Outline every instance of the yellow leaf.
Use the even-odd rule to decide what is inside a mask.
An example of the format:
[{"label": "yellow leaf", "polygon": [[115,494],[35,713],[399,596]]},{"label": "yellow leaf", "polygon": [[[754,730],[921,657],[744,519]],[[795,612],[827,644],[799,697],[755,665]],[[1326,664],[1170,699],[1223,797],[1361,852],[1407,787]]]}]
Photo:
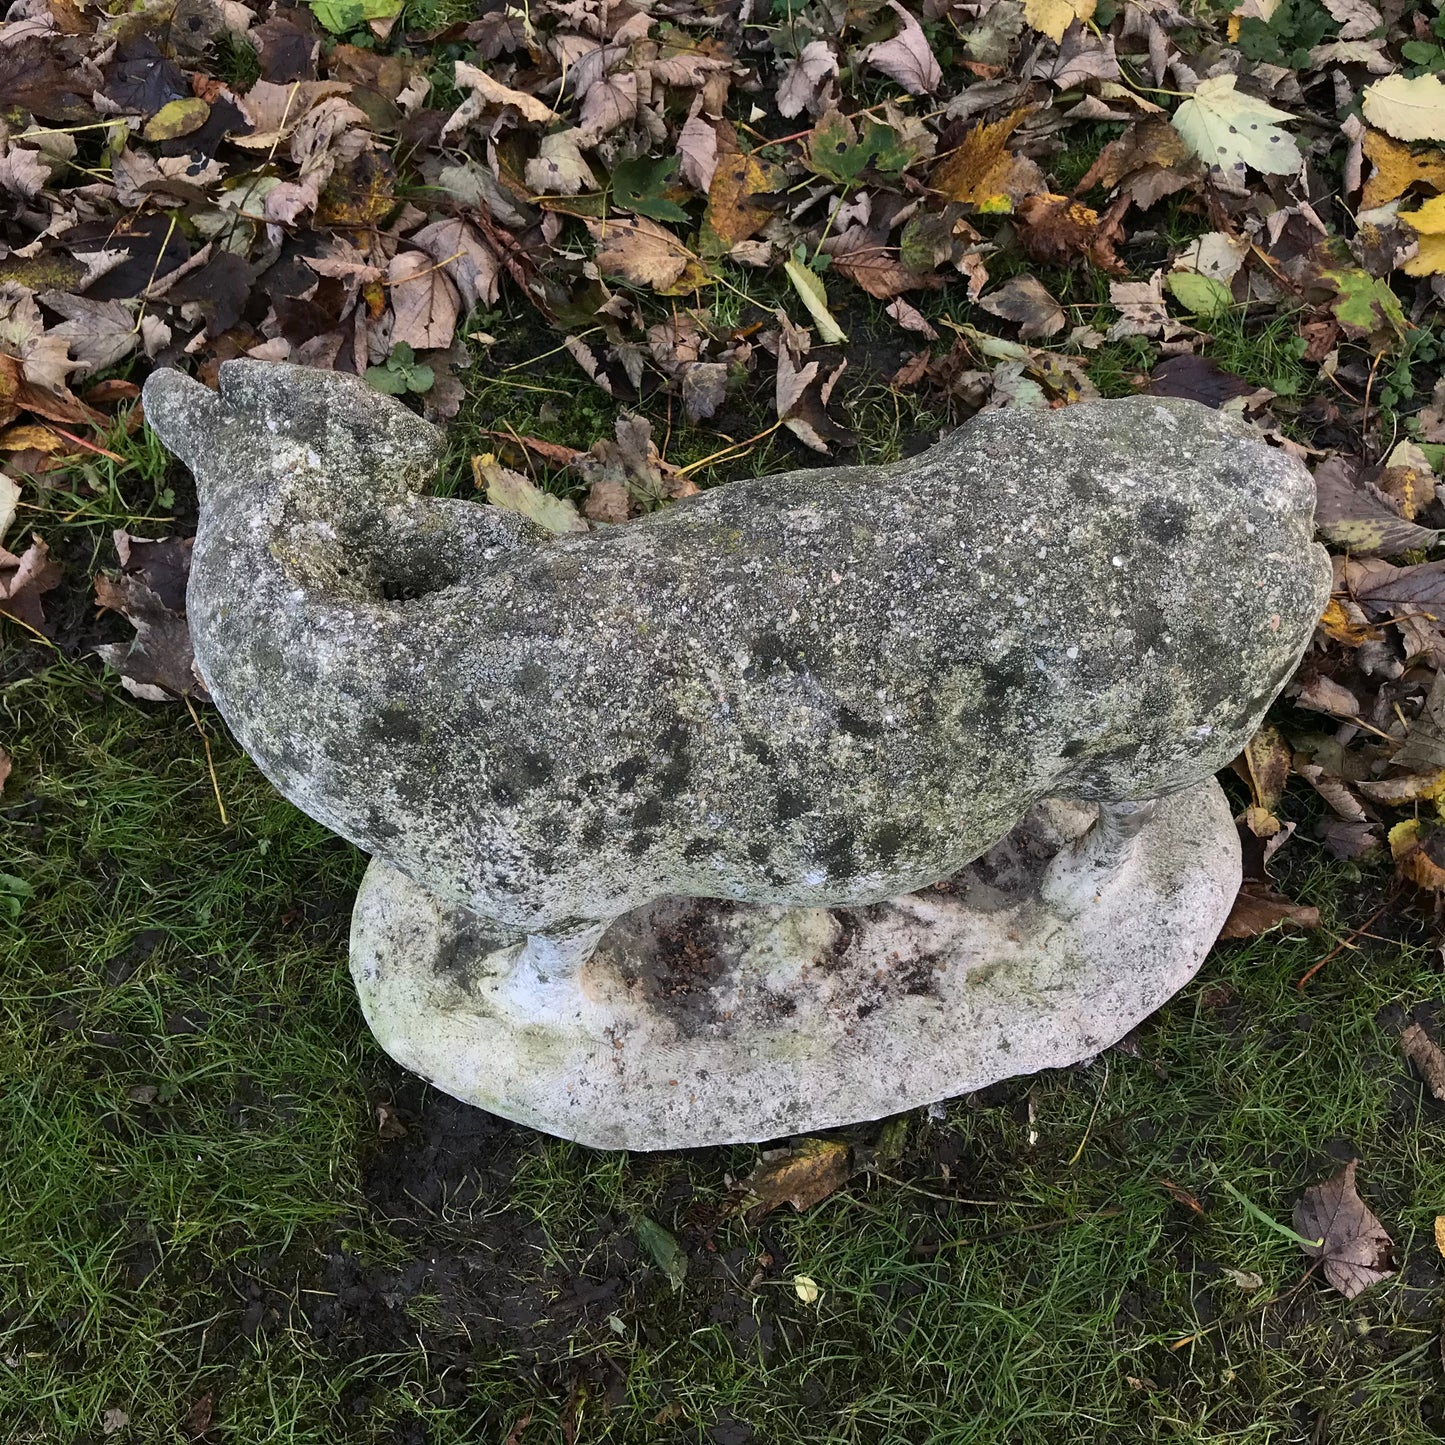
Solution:
[{"label": "yellow leaf", "polygon": [[39,425],[15,425],[0,433],[0,450],[11,451],[34,450],[50,454],[65,449],[65,442],[47,427]]},{"label": "yellow leaf", "polygon": [[202,128],[209,118],[210,108],[206,101],[194,96],[174,100],[163,106],[147,123],[142,132],[143,139],[153,142],[164,141],[187,136]]},{"label": "yellow leaf", "polygon": [[1364,116],[1369,123],[1401,141],[1436,140],[1445,142],[1445,85],[1436,75],[1427,73],[1411,79],[1396,73],[1366,88],[1363,93]]},{"label": "yellow leaf", "polygon": [[1445,274],[1445,196],[1438,196],[1427,202],[1415,212],[1402,212],[1398,218],[1408,225],[1419,237],[1419,254],[1405,263],[1402,268],[1408,275],[1420,277],[1436,274]]},{"label": "yellow leaf", "polygon": [[709,190],[707,207],[702,226],[703,248],[706,253],[724,253],[736,244],[751,237],[766,224],[774,212],[759,200],[773,191],[776,185],[771,169],[764,166],[754,155],[734,151],[719,155]]},{"label": "yellow leaf", "polygon": [[1434,1236],[1438,1251],[1445,1257],[1445,1216],[1437,1216],[1434,1222]]},{"label": "yellow leaf", "polygon": [[1411,151],[1410,147],[1382,132],[1372,130],[1367,133],[1363,144],[1364,154],[1371,162],[1372,172],[1364,184],[1361,200],[1361,210],[1372,210],[1400,197],[1413,184],[1422,183],[1439,190],[1445,190],[1445,153],[1433,151],[1417,156]]},{"label": "yellow leaf", "polygon": [[805,1304],[811,1305],[817,1303],[821,1294],[820,1288],[812,1278],[806,1275],[798,1274],[793,1281],[796,1293],[799,1299]]},{"label": "yellow leaf", "polygon": [[1007,140],[1030,111],[1022,107],[996,123],[977,125],[965,135],[959,147],[936,166],[930,179],[930,185],[951,200],[975,207],[986,213],[1011,211],[1015,203],[1025,196],[1045,189],[1043,178],[1034,161],[1011,154],[1007,147]]},{"label": "yellow leaf", "polygon": [[804,303],[818,328],[819,337],[825,345],[845,342],[847,338],[828,308],[827,296],[823,281],[815,272],[790,259],[785,264],[785,272]]},{"label": "yellow leaf", "polygon": [[1445,868],[1440,867],[1430,855],[1432,844],[1436,844],[1439,834],[1434,830],[1424,832],[1419,819],[1408,819],[1393,826],[1387,835],[1390,851],[1401,875],[1422,889],[1445,893]]},{"label": "yellow leaf", "polygon": [[1085,21],[1093,17],[1096,7],[1096,0],[1025,0],[1024,13],[1027,23],[1056,42],[1061,42],[1066,31],[1075,20]]}]

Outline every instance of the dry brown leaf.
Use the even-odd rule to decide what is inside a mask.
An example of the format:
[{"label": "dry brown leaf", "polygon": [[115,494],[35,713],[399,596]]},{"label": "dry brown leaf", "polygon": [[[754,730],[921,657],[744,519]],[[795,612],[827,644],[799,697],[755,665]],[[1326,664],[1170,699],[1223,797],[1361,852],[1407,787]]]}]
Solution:
[{"label": "dry brown leaf", "polygon": [[464,306],[469,310],[481,304],[491,306],[498,299],[501,266],[494,252],[466,220],[446,217],[416,232],[409,238],[410,242],[428,254],[436,265],[443,268],[460,292]]},{"label": "dry brown leaf", "polygon": [[418,351],[447,348],[451,345],[460,308],[457,289],[448,276],[446,270],[423,251],[400,251],[392,258],[387,271],[387,282],[394,319],[391,334],[392,345],[404,343]]},{"label": "dry brown leaf", "polygon": [[98,655],[120,674],[124,689],[148,701],[168,701],[188,695],[207,699],[207,691],[197,672],[184,608],[193,539],[141,540],[118,529],[113,536],[122,570],[114,577],[101,572],[94,579],[96,605],[122,614],[137,632],[131,643],[107,644],[96,649]]},{"label": "dry brown leaf", "polygon": [[1036,277],[1016,275],[991,295],[983,298],[978,303],[983,310],[1001,318],[1019,323],[1019,335],[1022,340],[1046,339],[1064,328],[1066,319],[1063,309]]},{"label": "dry brown leaf", "polygon": [[62,571],[59,565],[50,559],[47,544],[37,535],[33,535],[30,545],[18,556],[0,546],[0,615],[9,615],[34,631],[49,635],[41,599],[42,595],[56,589],[62,578]]},{"label": "dry brown leaf", "polygon": [[1124,274],[1127,269],[1115,253],[1114,246],[1123,239],[1122,216],[1129,203],[1127,196],[1102,216],[1092,209],[1063,195],[1044,193],[1023,198],[1018,207],[1018,239],[1030,257],[1041,264],[1065,265],[1081,256],[1097,268],[1113,274]]},{"label": "dry brown leaf", "polygon": [[13,768],[13,758],[4,748],[0,746],[0,794],[3,794],[4,788]]},{"label": "dry brown leaf", "polygon": [[1200,182],[1203,177],[1202,168],[1179,133],[1166,118],[1150,117],[1140,122],[1103,148],[1093,165],[1074,189],[1074,195],[1083,195],[1096,185],[1111,190],[1121,186],[1141,209],[1147,209],[1165,196]]},{"label": "dry brown leaf", "polygon": [[1406,519],[1376,491],[1357,480],[1358,466],[1344,457],[1326,459],[1315,471],[1317,500],[1316,529],[1325,538],[1354,556],[1397,555],[1406,551],[1431,549],[1439,542],[1440,531],[1419,526]]},{"label": "dry brown leaf", "polygon": [[672,233],[657,223],[642,217],[630,218],[611,218],[604,222],[588,220],[588,229],[598,242],[596,261],[602,274],[620,277],[635,284],[649,287],[663,294],[677,294],[703,284],[706,273],[692,252]]},{"label": "dry brown leaf", "polygon": [[1424,819],[1408,819],[1397,824],[1389,830],[1388,839],[1390,850],[1400,876],[1427,892],[1445,893],[1445,830]]},{"label": "dry brown leaf", "polygon": [[942,285],[941,278],[913,271],[901,260],[898,248],[887,245],[884,237],[855,226],[849,231],[825,241],[821,249],[832,258],[829,270],[842,275],[876,298],[888,300],[914,289],[932,289]]},{"label": "dry brown leaf", "polygon": [[900,29],[892,39],[866,47],[861,54],[865,61],[895,81],[910,95],[932,94],[942,82],[942,73],[922,28],[916,19],[895,0],[890,0],[890,7],[899,18]]},{"label": "dry brown leaf", "polygon": [[1321,920],[1317,907],[1293,903],[1264,883],[1246,882],[1242,886],[1219,936],[1223,939],[1251,938],[1281,926],[1308,931],[1319,928]]},{"label": "dry brown leaf", "polygon": [[1413,1063],[1430,1092],[1439,1101],[1445,1104],[1445,1054],[1418,1023],[1411,1023],[1400,1034],[1401,1045],[1408,1059]]},{"label": "dry brown leaf", "polygon": [[1307,1188],[1293,1211],[1293,1228],[1302,1239],[1321,1243],[1301,1244],[1306,1255],[1321,1260],[1325,1279],[1350,1300],[1377,1282],[1392,1275],[1392,1240],[1377,1217],[1367,1208],[1354,1187],[1357,1161],[1352,1161],[1330,1180]]},{"label": "dry brown leaf", "polygon": [[764,1152],[760,1163],[748,1177],[740,1182],[748,1221],[754,1224],[786,1202],[796,1210],[803,1211],[822,1201],[846,1183],[852,1172],[852,1150],[846,1142],[833,1139],[805,1138],[794,1141],[788,1148]]},{"label": "dry brown leaf", "polygon": [[463,128],[486,107],[512,106],[528,121],[545,124],[557,118],[551,107],[530,94],[503,85],[477,66],[458,60],[455,64],[455,82],[458,88],[471,91],[471,95],[448,121],[443,133]]}]

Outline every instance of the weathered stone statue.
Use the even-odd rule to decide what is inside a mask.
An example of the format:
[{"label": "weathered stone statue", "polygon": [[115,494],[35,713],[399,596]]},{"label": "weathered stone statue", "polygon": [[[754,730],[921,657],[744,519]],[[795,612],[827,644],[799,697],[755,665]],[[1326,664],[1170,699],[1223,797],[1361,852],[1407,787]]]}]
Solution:
[{"label": "weathered stone statue", "polygon": [[144,389],[149,424],[195,474],[202,505],[187,603],[199,669],[235,736],[287,798],[374,856],[353,915],[352,967],[368,1019],[387,1052],[458,1098],[589,1144],[648,1148],[761,1138],[885,1114],[1091,1054],[1115,1041],[1193,975],[1227,914],[1240,875],[1236,836],[1214,773],[1235,757],[1294,668],[1328,596],[1330,567],[1312,537],[1313,486],[1305,468],[1234,421],[1191,402],[1142,398],[982,416],[920,457],[891,465],[796,472],[723,486],[629,525],[554,538],[510,511],[423,495],[443,450],[438,431],[354,378],[247,360],[223,365],[219,396],[173,370],[154,373]]}]

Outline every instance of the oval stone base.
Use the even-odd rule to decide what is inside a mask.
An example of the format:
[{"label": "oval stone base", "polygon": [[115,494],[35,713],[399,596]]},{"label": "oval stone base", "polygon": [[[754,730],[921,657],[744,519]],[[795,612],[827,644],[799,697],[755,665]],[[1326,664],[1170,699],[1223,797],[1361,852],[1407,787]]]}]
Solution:
[{"label": "oval stone base", "polygon": [[881,1117],[1042,1069],[1070,1065],[1113,1044],[1184,985],[1196,972],[1229,912],[1241,876],[1237,837],[1224,793],[1213,780],[1159,802],[1118,869],[1085,906],[1064,916],[1040,901],[1040,887],[1053,856],[1087,831],[1093,810],[1045,803],[984,858],[931,889],[863,908],[793,909],[697,899],[667,899],[615,919],[582,969],[553,963],[558,950],[501,936],[487,920],[441,902],[380,861],[373,861],[359,892],[351,928],[351,967],[368,1023],[390,1056],[458,1099],[548,1132],[602,1148],[659,1149],[762,1140]]}]

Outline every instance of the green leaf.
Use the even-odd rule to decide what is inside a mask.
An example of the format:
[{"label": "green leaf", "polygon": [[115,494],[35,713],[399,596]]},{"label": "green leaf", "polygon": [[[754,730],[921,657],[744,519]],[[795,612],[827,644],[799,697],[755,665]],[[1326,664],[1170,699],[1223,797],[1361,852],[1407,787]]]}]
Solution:
[{"label": "green leaf", "polygon": [[846,342],[847,338],[829,310],[826,292],[823,281],[814,272],[798,264],[796,260],[790,258],[785,264],[785,271],[817,326],[820,339],[826,344]]},{"label": "green leaf", "polygon": [[669,1279],[675,1292],[681,1289],[685,1281],[688,1267],[687,1256],[672,1234],[654,1221],[644,1216],[637,1219],[635,1229],[639,1243],[647,1254]]},{"label": "green leaf", "polygon": [[485,487],[489,504],[520,513],[545,530],[555,533],[586,532],[589,526],[571,501],[545,492],[524,476],[500,464],[490,454],[472,457],[474,477],[479,487]]},{"label": "green leaf", "polygon": [[157,142],[184,137],[202,128],[210,116],[210,107],[206,101],[195,97],[187,97],[169,101],[146,124],[141,135],[146,141]]},{"label": "green leaf", "polygon": [[432,388],[435,382],[435,374],[433,368],[424,364],[408,367],[402,371],[407,389],[413,393],[420,394],[427,392]]},{"label": "green leaf", "polygon": [[618,207],[660,221],[688,221],[687,212],[664,194],[675,185],[681,158],[674,155],[656,158],[639,157],[619,162],[612,173],[613,199]]},{"label": "green leaf", "polygon": [[367,369],[364,378],[373,389],[388,395],[397,396],[404,395],[408,388],[405,374],[388,366],[372,366]]},{"label": "green leaf", "polygon": [[817,174],[849,187],[856,185],[869,167],[885,175],[900,175],[916,156],[893,129],[870,119],[865,121],[861,140],[850,120],[836,111],[828,113],[810,136],[806,152],[806,163]]},{"label": "green leaf", "polygon": [[1165,281],[1170,292],[1190,314],[1208,319],[1226,314],[1233,303],[1232,292],[1220,280],[1190,271],[1171,272]]},{"label": "green leaf", "polygon": [[394,345],[388,357],[386,365],[399,369],[404,369],[413,365],[416,359],[414,349],[409,343],[399,342]]},{"label": "green leaf", "polygon": [[334,34],[343,34],[369,21],[388,19],[400,13],[403,0],[308,0],[309,7],[319,22]]},{"label": "green leaf", "polygon": [[1405,333],[1406,322],[1401,303],[1384,280],[1372,277],[1360,268],[1321,272],[1321,278],[1336,288],[1338,295],[1331,308],[1337,319],[1353,339],[1392,332],[1397,338]]}]

